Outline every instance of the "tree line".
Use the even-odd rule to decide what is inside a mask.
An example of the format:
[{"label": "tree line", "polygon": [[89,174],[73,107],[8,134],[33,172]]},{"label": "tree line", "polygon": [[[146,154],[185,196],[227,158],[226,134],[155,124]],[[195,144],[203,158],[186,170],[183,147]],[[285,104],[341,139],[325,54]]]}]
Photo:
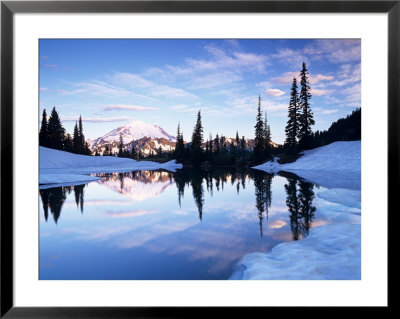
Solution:
[{"label": "tree line", "polygon": [[71,152],[76,154],[91,155],[88,143],[85,140],[83,132],[82,117],[80,116],[78,121],[75,124],[73,135],[66,133],[66,131],[62,124],[58,114],[54,105],[49,118],[47,116],[46,109],[43,109],[41,125],[39,133],[39,145],[44,147]]},{"label": "tree line", "polygon": [[255,164],[272,159],[271,134],[270,126],[267,119],[267,113],[262,114],[261,105],[261,96],[259,96],[258,103],[255,129],[254,150],[250,151],[246,141],[245,136],[239,137],[238,131],[236,131],[236,138],[228,142],[227,138],[218,134],[213,138],[211,132],[204,146],[203,128],[201,118],[201,111],[198,111],[196,121],[191,138],[191,142],[185,145],[183,137],[183,133],[180,129],[180,125],[178,122],[176,147],[172,157],[182,164],[182,162],[196,167],[201,165],[220,166],[244,166],[250,164]]},{"label": "tree line", "polygon": [[304,61],[300,73],[300,93],[298,90],[297,80],[294,76],[290,92],[290,97],[288,109],[288,121],[285,129],[286,137],[284,148],[287,154],[296,154],[303,150],[319,147],[329,144],[336,141],[348,141],[361,139],[361,109],[358,108],[345,118],[340,119],[332,124],[328,130],[312,132],[311,126],[315,124],[310,104],[312,96],[308,77],[309,73]]},{"label": "tree line", "polygon": [[332,123],[328,130],[321,131],[317,130],[311,137],[311,144],[312,148],[319,147],[329,144],[336,141],[348,141],[361,140],[361,108],[358,108],[355,110],[345,118],[342,118]]}]

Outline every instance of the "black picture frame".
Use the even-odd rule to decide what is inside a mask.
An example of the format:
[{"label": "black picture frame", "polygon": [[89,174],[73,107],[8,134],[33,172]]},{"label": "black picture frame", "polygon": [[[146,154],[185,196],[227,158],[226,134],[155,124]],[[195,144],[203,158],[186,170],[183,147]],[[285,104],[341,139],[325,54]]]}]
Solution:
[{"label": "black picture frame", "polygon": [[[133,12],[190,13],[239,12],[254,13],[258,12],[279,13],[388,13],[388,162],[388,217],[391,221],[390,213],[396,213],[395,199],[397,195],[396,185],[399,181],[399,164],[400,124],[399,126],[400,91],[400,0],[392,1],[287,1],[277,0],[275,1],[1,1],[1,196],[1,301],[0,318],[110,318],[164,318],[189,317],[211,313],[216,316],[227,316],[227,310],[223,307],[214,308],[204,307],[195,309],[190,307],[68,307],[15,307],[13,301],[13,201],[9,199],[13,197],[13,40],[13,18],[15,13],[106,13]],[[258,307],[241,307],[233,310],[236,315],[248,316],[254,310],[263,310]],[[285,310],[292,311],[298,315],[309,313],[310,309],[291,307]],[[390,310],[392,294],[388,296],[388,307],[381,307],[380,310]],[[346,311],[354,310],[358,311],[361,309],[347,308]],[[389,225],[388,234],[393,234]],[[330,310],[334,314],[339,308]]]}]

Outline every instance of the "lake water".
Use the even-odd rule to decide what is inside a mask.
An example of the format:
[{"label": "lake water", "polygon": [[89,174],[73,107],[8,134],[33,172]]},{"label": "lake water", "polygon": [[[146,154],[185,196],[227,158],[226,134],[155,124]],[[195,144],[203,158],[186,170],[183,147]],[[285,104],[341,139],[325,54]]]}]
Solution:
[{"label": "lake water", "polygon": [[40,237],[40,279],[127,279],[153,280],[168,279],[174,280],[228,279],[234,272],[240,259],[246,254],[254,252],[267,252],[281,242],[301,239],[306,236],[312,227],[329,222],[319,216],[313,203],[317,185],[301,180],[294,175],[275,176],[256,170],[237,171],[226,169],[220,169],[212,172],[190,171],[179,170],[175,173],[164,171],[139,171],[128,173],[102,174],[102,179],[85,185],[57,187],[42,186],[39,191]]}]

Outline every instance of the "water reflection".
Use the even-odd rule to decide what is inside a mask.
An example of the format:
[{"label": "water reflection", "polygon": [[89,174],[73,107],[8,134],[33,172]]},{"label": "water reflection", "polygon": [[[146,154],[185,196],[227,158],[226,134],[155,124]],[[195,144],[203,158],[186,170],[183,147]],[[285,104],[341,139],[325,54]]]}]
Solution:
[{"label": "water reflection", "polygon": [[[260,238],[265,234],[263,230],[266,226],[272,201],[272,182],[274,175],[256,170],[217,169],[212,171],[192,170],[181,170],[174,173],[163,171],[140,171],[121,173],[98,174],[102,179],[96,182],[113,191],[123,195],[136,202],[159,196],[167,189],[175,184],[177,191],[177,199],[179,207],[182,208],[182,201],[186,190],[191,188],[194,202],[197,208],[199,220],[202,221],[205,204],[205,191],[213,198],[215,192],[223,192],[226,184],[235,189],[237,196],[246,189],[246,184],[251,182],[254,186],[255,206],[257,210],[258,225]],[[312,204],[314,197],[314,184],[305,181],[292,174],[280,174],[285,177],[287,182],[284,186],[286,197],[286,204],[289,215],[290,226],[293,240],[297,240],[307,236],[312,225],[316,208]],[[73,191],[76,205],[83,215],[84,208],[85,184],[80,185],[57,187],[38,190],[40,195],[43,206],[44,220],[48,221],[49,209],[56,224],[59,220],[63,205],[68,195]],[[270,228],[276,228],[276,221]]]},{"label": "water reflection", "polygon": [[313,190],[314,184],[305,181],[300,179],[295,176],[287,176],[288,183],[284,185],[287,196],[286,202],[290,216],[290,221],[293,240],[297,240],[307,236],[311,227],[311,224],[314,218],[314,214],[316,209],[312,204],[314,198],[314,194]]},{"label": "water reflection", "polygon": [[39,192],[41,197],[43,208],[44,213],[44,217],[47,222],[50,208],[50,213],[53,215],[54,222],[57,224],[61,214],[62,207],[67,197],[67,194],[71,194],[71,190],[74,190],[75,196],[76,205],[80,207],[81,212],[83,213],[84,203],[84,190],[85,185],[70,186],[54,187],[55,188],[40,189]]},{"label": "water reflection", "polygon": [[283,241],[297,240],[307,235],[312,224],[317,225],[321,218],[315,218],[314,195],[314,185],[298,178],[294,175],[274,176],[258,170],[221,169],[209,171],[181,170],[173,173],[165,171],[140,171],[125,173],[101,174],[101,180],[82,185],[40,189],[41,206],[40,247],[40,279],[225,279],[229,277],[235,264],[247,253],[268,251]]},{"label": "water reflection", "polygon": [[103,178],[97,182],[102,185],[135,201],[143,201],[153,197],[157,197],[172,185],[175,183],[171,172],[163,171],[133,171],[135,172],[117,173],[96,174],[96,176]]}]

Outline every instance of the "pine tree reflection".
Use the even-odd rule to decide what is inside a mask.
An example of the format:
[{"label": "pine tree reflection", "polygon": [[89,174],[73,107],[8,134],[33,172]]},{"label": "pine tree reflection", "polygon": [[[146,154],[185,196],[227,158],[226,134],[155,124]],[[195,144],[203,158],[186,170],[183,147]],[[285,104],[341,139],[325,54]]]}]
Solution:
[{"label": "pine tree reflection", "polygon": [[256,202],[256,207],[258,212],[260,231],[260,236],[263,237],[263,225],[264,213],[265,211],[265,216],[268,221],[268,213],[271,206],[272,197],[271,184],[273,176],[267,173],[256,171],[252,171],[251,176],[254,182]]},{"label": "pine tree reflection", "polygon": [[290,221],[293,241],[306,237],[309,233],[316,208],[311,204],[314,198],[314,194],[313,190],[314,184],[301,180],[296,177],[287,177],[289,183],[284,185],[287,196],[286,202],[290,215]]},{"label": "pine tree reflection", "polygon": [[202,220],[203,209],[204,199],[204,191],[202,183],[203,179],[202,175],[198,173],[192,175],[191,186],[192,186],[193,196],[198,209],[199,215],[199,219]]},{"label": "pine tree reflection", "polygon": [[41,197],[43,208],[45,221],[48,221],[49,210],[53,217],[55,223],[57,224],[59,219],[61,215],[62,207],[67,197],[67,194],[70,194],[73,188],[75,195],[75,200],[77,207],[79,206],[82,213],[83,213],[84,203],[84,187],[87,185],[79,185],[75,186],[66,186],[58,187],[43,189],[39,189],[39,193]]},{"label": "pine tree reflection", "polygon": [[80,207],[81,213],[83,213],[84,203],[84,190],[85,184],[81,185],[77,185],[72,188],[74,188],[75,198],[76,205]]},{"label": "pine tree reflection", "polygon": [[49,208],[55,222],[57,224],[59,218],[61,214],[61,210],[64,202],[66,199],[66,192],[69,190],[65,187],[57,187],[53,188],[39,190],[41,196],[44,209],[45,219],[47,222],[48,212],[48,208]]}]

